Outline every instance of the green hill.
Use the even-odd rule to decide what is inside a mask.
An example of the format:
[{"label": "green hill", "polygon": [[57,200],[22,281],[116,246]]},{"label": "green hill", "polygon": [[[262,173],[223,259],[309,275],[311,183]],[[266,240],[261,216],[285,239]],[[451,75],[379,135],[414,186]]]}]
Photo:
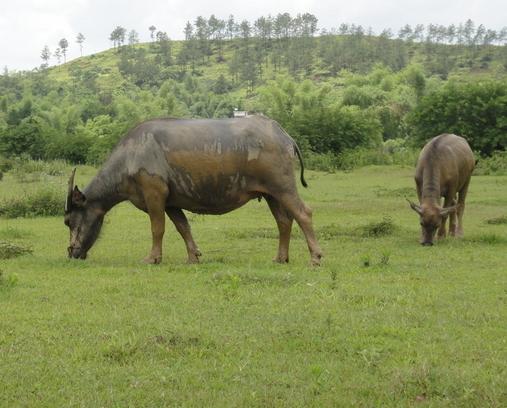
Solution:
[{"label": "green hill", "polygon": [[[230,117],[234,109],[263,112],[281,123],[306,151],[335,155],[360,147],[367,148],[375,147],[390,139],[401,139],[401,145],[419,143],[436,132],[450,131],[468,136],[474,133],[475,148],[488,154],[507,145],[503,139],[505,110],[507,47],[490,43],[449,45],[440,41],[391,39],[389,35],[368,35],[356,28],[343,35],[325,33],[318,37],[303,30],[287,37],[254,36],[243,30],[231,40],[210,36],[202,39],[197,33],[187,41],[171,41],[163,34],[151,43],[124,45],[119,42],[115,48],[52,67],[0,76],[0,152],[8,156],[28,155],[34,158],[50,159],[61,158],[74,162],[100,163],[125,131],[142,120],[162,116],[185,117]],[[472,101],[472,109],[446,116],[443,122],[434,119],[446,115],[422,109],[433,104],[436,97],[440,97],[440,109],[448,109],[448,103],[461,106],[463,99]],[[449,99],[449,94],[459,89],[461,101]],[[475,117],[492,119],[469,124],[467,120]],[[483,137],[495,139],[484,143]]]}]

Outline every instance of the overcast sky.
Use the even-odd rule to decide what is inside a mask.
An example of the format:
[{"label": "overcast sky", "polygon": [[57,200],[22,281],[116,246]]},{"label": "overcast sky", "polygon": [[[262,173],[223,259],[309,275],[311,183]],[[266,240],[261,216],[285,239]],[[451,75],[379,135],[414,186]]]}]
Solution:
[{"label": "overcast sky", "polygon": [[[90,54],[110,48],[109,35],[118,24],[129,30],[134,29],[139,33],[141,41],[149,41],[149,26],[155,25],[158,30],[165,31],[171,39],[182,39],[184,26],[187,21],[194,21],[197,16],[201,15],[207,18],[212,14],[225,20],[232,13],[238,22],[247,18],[251,23],[260,16],[274,15],[288,11],[292,15],[308,12],[318,17],[320,29],[337,27],[342,23],[353,23],[372,28],[377,32],[390,27],[395,34],[404,24],[457,24],[471,18],[477,25],[482,24],[491,29],[500,29],[507,25],[507,0],[384,0],[380,1],[366,0],[339,1],[335,0],[246,0],[212,1],[168,0],[0,0],[0,68],[6,66],[11,70],[33,69],[41,64],[40,54],[43,47],[47,44],[53,53],[59,40],[65,37],[69,42],[68,60],[79,56],[79,48],[75,41],[77,33],[82,32],[86,38],[84,45],[84,55]],[[55,64],[54,57],[49,63]]]}]

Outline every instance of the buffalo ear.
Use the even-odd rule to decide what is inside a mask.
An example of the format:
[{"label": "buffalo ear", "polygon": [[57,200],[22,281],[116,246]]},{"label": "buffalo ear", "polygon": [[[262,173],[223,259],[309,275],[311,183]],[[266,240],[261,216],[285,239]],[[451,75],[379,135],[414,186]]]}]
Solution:
[{"label": "buffalo ear", "polygon": [[411,201],[410,200],[406,199],[408,202],[411,208],[420,215],[422,214],[422,210],[420,206]]},{"label": "buffalo ear", "polygon": [[456,204],[456,205],[448,207],[443,208],[440,210],[440,214],[443,218],[444,217],[448,215],[457,211],[459,204]]},{"label": "buffalo ear", "polygon": [[72,205],[79,206],[77,207],[82,207],[85,203],[86,199],[85,195],[82,193],[76,185],[73,190],[72,193]]}]

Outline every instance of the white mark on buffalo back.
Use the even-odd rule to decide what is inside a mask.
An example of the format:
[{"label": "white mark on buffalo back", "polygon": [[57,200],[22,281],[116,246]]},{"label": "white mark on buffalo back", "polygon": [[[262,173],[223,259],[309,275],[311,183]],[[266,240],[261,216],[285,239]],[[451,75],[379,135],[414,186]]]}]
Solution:
[{"label": "white mark on buffalo back", "polygon": [[261,149],[261,148],[257,146],[255,147],[249,147],[248,150],[248,156],[247,160],[249,161],[258,159]]},{"label": "white mark on buffalo back", "polygon": [[290,157],[294,158],[296,155],[296,153],[294,144],[290,143],[292,144],[286,144],[287,151]]}]

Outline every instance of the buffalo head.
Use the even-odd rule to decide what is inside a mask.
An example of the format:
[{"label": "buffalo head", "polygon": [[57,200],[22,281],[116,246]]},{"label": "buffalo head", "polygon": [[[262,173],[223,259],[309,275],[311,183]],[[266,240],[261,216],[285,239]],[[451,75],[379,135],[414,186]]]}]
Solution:
[{"label": "buffalo head", "polygon": [[436,233],[448,215],[457,210],[457,205],[449,207],[443,208],[439,206],[429,205],[418,205],[408,200],[410,207],[420,216],[421,234],[421,239],[420,243],[425,246],[429,246],[433,245],[433,241]]},{"label": "buffalo head", "polygon": [[69,179],[67,196],[65,208],[64,223],[70,228],[70,243],[68,249],[68,258],[85,259],[88,251],[92,246],[98,237],[103,221],[105,213],[97,203],[89,202],[85,196],[74,183],[74,178],[76,169],[74,169]]}]

